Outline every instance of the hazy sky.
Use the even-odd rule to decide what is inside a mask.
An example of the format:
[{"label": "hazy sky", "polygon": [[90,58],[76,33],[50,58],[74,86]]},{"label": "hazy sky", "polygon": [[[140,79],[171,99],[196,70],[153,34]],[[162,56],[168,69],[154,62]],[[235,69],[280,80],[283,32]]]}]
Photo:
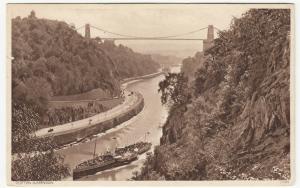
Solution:
[{"label": "hazy sky", "polygon": [[[198,4],[194,5],[188,4],[166,4],[160,5],[154,4],[150,5],[144,4],[135,4],[131,5],[119,4],[94,4],[84,5],[80,4],[74,5],[60,4],[62,5],[48,4],[40,5],[36,4],[28,5],[10,5],[8,13],[13,18],[17,16],[25,17],[29,15],[31,10],[35,10],[37,18],[44,18],[64,21],[68,23],[74,23],[77,28],[87,23],[114,32],[129,35],[135,35],[139,36],[152,37],[179,34],[205,27],[211,24],[220,29],[225,29],[229,28],[232,17],[239,17],[253,5],[216,5]],[[183,57],[192,56],[198,51],[202,50],[202,41],[150,41],[118,41],[115,43],[121,43],[130,47],[136,51],[146,53],[154,53],[171,54]],[[184,38],[206,38],[207,30],[193,34],[184,36]],[[91,33],[92,37],[96,36],[105,37],[116,37],[110,34],[101,32],[91,29]],[[81,29],[79,32],[83,33],[85,29]]]}]

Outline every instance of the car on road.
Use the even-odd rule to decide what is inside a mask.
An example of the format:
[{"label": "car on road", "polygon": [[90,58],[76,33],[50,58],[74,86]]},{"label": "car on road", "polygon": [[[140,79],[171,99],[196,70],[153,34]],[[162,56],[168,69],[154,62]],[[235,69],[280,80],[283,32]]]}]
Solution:
[{"label": "car on road", "polygon": [[146,155],[149,156],[153,153],[151,152],[147,152]]},{"label": "car on road", "polygon": [[53,130],[55,129],[51,128],[47,131],[49,132],[53,132]]}]

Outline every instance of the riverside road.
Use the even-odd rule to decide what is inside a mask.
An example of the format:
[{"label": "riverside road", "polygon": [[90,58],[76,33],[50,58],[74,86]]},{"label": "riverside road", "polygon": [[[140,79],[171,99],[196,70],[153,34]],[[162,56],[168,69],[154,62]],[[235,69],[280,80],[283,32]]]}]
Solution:
[{"label": "riverside road", "polygon": [[[62,135],[71,132],[86,128],[95,124],[101,123],[119,116],[119,115],[124,113],[130,109],[131,107],[137,103],[138,99],[137,93],[127,90],[127,85],[133,83],[142,79],[148,78],[162,74],[159,72],[143,76],[128,79],[128,81],[123,84],[122,83],[122,88],[124,91],[124,101],[119,105],[105,112],[80,120],[55,126],[48,128],[44,128],[36,131],[35,134],[38,137],[44,137]],[[48,132],[51,129],[52,131]]]},{"label": "riverside road", "polygon": [[49,132],[49,128],[44,128],[37,131],[35,133],[37,137],[43,137],[54,136],[64,134],[78,130],[86,128],[93,125],[93,124],[97,124],[116,117],[125,112],[133,105],[137,102],[138,98],[137,94],[136,93],[132,93],[129,91],[125,91],[124,94],[125,94],[124,101],[119,105],[105,112],[101,113],[98,114],[91,117],[76,121],[52,127],[53,131]]}]

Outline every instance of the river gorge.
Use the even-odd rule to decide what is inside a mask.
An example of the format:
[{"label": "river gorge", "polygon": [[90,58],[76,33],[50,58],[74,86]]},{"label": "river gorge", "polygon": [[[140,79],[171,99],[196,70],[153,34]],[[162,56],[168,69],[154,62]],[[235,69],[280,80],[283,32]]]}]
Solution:
[{"label": "river gorge", "polygon": [[[168,115],[167,108],[161,104],[160,95],[158,92],[158,83],[164,79],[164,75],[160,75],[153,78],[140,80],[128,84],[126,89],[130,91],[135,91],[141,93],[143,96],[145,105],[142,111],[138,115],[105,133],[98,134],[97,137],[87,142],[76,145],[57,151],[60,154],[64,156],[65,162],[69,166],[71,170],[80,162],[89,159],[93,157],[93,152],[95,141],[97,142],[96,153],[102,153],[108,150],[112,150],[116,147],[120,147],[131,144],[138,141],[144,141],[151,142],[153,147],[159,144],[160,138],[162,135],[162,127],[166,120]],[[140,169],[145,159],[145,154],[140,156],[138,160],[128,165],[100,172],[94,175],[81,178],[81,181],[88,180],[86,181],[99,180],[126,180],[132,178],[132,173]],[[181,67],[173,67],[172,72],[178,72]],[[67,180],[71,179],[70,176]]]}]

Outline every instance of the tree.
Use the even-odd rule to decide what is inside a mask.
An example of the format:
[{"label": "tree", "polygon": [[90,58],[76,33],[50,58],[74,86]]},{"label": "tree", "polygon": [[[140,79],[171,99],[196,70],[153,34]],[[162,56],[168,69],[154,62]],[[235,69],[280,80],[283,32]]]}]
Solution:
[{"label": "tree", "polygon": [[[16,154],[21,153],[30,153],[34,151],[36,152],[34,156],[30,156],[22,157],[18,159],[12,161],[12,175],[11,177],[13,181],[36,181],[40,180],[47,181],[52,181],[59,180],[69,174],[69,170],[67,166],[63,162],[63,158],[57,154],[53,153],[53,149],[55,146],[51,139],[39,139],[35,137],[32,133],[38,128],[39,118],[38,114],[34,110],[34,106],[28,104],[20,103],[14,101],[12,111],[12,153]],[[40,152],[47,150],[47,153]]]},{"label": "tree", "polygon": [[48,152],[45,154],[39,153],[36,155],[32,157],[27,157],[13,161],[12,164],[11,170],[12,174],[11,177],[12,181],[58,181],[66,177],[70,174],[69,172],[69,168],[63,164],[63,158],[57,154],[51,151],[52,152]]},{"label": "tree", "polygon": [[166,75],[165,79],[159,83],[159,89],[158,91],[162,93],[161,100],[162,104],[167,104],[176,106],[179,105],[183,104],[188,103],[191,98],[191,95],[188,90],[188,83],[187,85],[188,80],[184,75],[183,73],[168,73],[170,74]]},{"label": "tree", "polygon": [[33,111],[33,109],[24,104],[16,103],[18,102],[13,102],[12,109],[12,148],[13,152],[18,150],[23,147],[24,140],[26,140],[30,138],[30,133],[36,130],[37,130],[38,126],[39,118],[38,114]]},{"label": "tree", "polygon": [[102,43],[102,39],[99,37],[95,37],[95,41],[99,43]]},{"label": "tree", "polygon": [[30,13],[29,18],[36,18],[36,15],[34,10],[33,9]]}]

